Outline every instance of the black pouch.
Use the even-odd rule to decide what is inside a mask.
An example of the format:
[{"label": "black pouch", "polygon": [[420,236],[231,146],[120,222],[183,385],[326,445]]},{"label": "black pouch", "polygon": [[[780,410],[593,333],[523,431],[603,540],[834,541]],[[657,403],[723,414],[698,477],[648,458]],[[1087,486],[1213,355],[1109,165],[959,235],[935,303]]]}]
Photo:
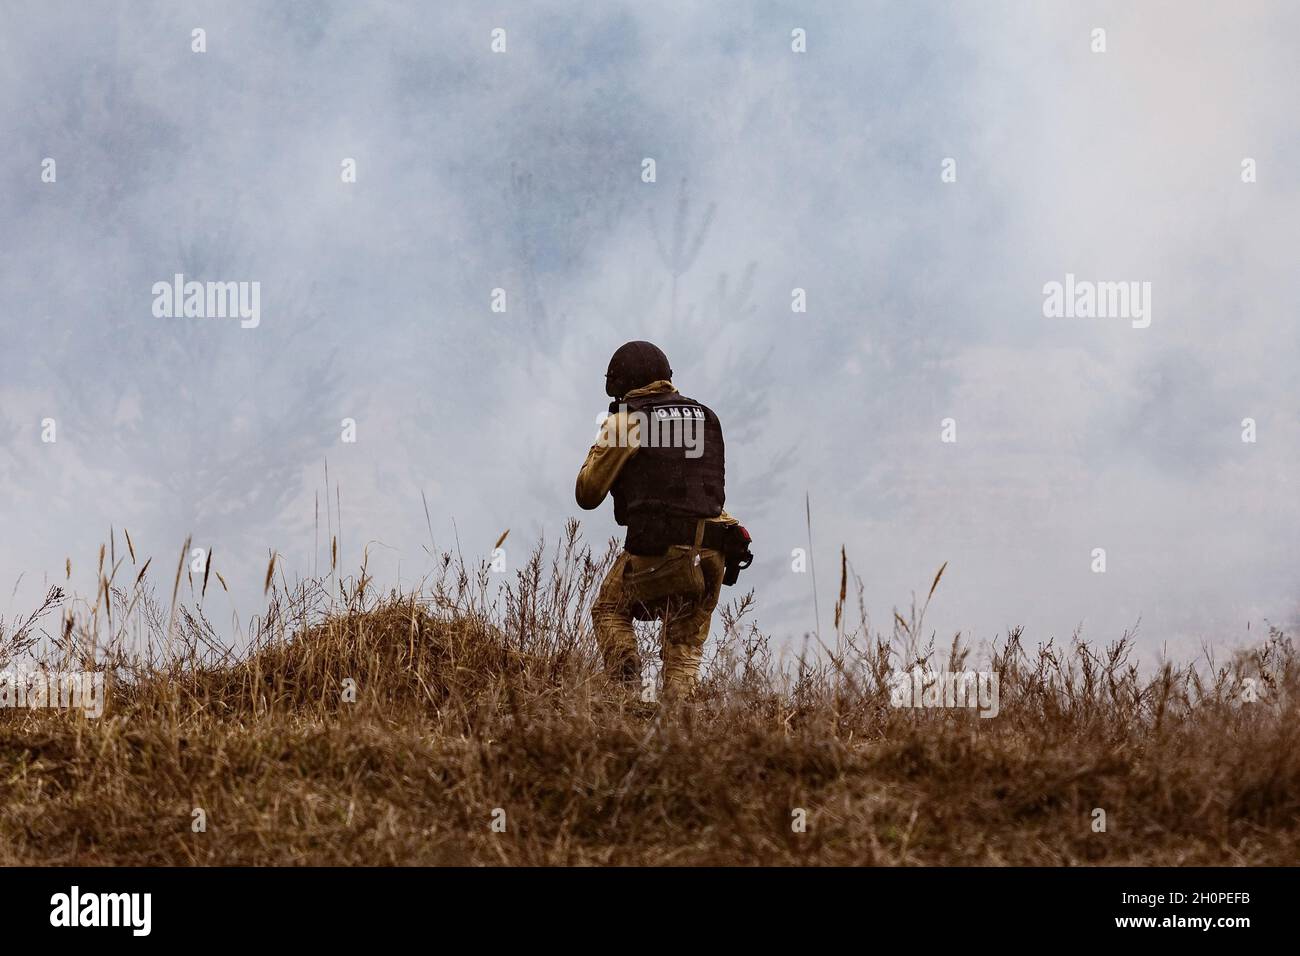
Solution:
[{"label": "black pouch", "polygon": [[741,570],[748,568],[752,564],[753,556],[750,550],[752,539],[746,528],[739,524],[727,526],[723,550],[726,563],[723,584],[729,586],[734,585],[737,581]]}]

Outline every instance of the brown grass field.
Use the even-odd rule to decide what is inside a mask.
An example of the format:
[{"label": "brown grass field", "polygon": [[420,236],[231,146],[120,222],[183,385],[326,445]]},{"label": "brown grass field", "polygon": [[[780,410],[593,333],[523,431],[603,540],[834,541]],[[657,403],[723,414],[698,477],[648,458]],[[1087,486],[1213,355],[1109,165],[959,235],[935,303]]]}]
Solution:
[{"label": "brown grass field", "polygon": [[[56,588],[46,608],[0,629],[0,668],[26,657],[59,669],[102,669],[109,680],[109,708],[98,720],[61,710],[0,710],[0,863],[11,865],[586,865],[1183,865],[1294,864],[1300,860],[1300,759],[1297,755],[1297,662],[1290,639],[1278,631],[1222,664],[1136,666],[1128,635],[1101,649],[1083,643],[1027,645],[1018,631],[994,642],[987,665],[1000,675],[1000,716],[989,720],[960,709],[905,710],[890,706],[887,675],[919,661],[960,670],[970,654],[956,640],[944,656],[923,635],[924,602],[883,634],[844,623],[852,575],[844,567],[834,633],[804,659],[778,661],[764,636],[747,624],[748,598],[720,607],[696,700],[672,708],[630,699],[602,677],[587,612],[611,552],[592,554],[573,527],[553,553],[539,550],[500,592],[497,577],[446,554],[418,594],[380,594],[365,574],[290,585],[268,568],[267,611],[249,627],[249,647],[237,654],[223,648],[201,607],[218,584],[179,571],[160,601],[135,556],[100,558],[100,590],[94,601],[71,602]],[[1243,679],[1257,680],[1258,699],[1242,700]],[[1094,808],[1106,811],[1106,832],[1093,832]],[[195,808],[206,814],[206,829],[194,830]]]}]

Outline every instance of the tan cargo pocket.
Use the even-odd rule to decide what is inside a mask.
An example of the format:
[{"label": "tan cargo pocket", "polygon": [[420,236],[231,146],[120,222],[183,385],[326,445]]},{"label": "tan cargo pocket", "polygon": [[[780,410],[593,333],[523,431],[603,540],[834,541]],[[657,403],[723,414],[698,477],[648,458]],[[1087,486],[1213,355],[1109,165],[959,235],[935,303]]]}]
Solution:
[{"label": "tan cargo pocket", "polygon": [[674,546],[661,557],[634,557],[624,569],[624,587],[628,598],[634,602],[646,605],[652,605],[671,597],[693,600],[702,596],[705,586],[699,551],[694,547]]},{"label": "tan cargo pocket", "polygon": [[700,548],[706,523],[701,519],[697,524],[695,540],[692,546],[672,546],[661,557],[632,556],[625,567],[623,576],[625,592],[640,612],[636,615],[642,619],[652,618],[667,600],[693,601],[701,597],[706,589],[701,563]]}]

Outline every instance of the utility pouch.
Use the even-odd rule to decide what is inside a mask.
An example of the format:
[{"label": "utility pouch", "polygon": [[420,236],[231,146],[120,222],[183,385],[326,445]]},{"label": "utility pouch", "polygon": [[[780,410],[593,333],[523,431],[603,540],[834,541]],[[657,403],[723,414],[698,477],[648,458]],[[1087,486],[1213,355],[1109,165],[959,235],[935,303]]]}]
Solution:
[{"label": "utility pouch", "polygon": [[737,581],[741,570],[748,568],[752,563],[753,557],[749,547],[753,540],[746,528],[739,524],[727,526],[723,553],[726,561],[723,584],[729,586],[734,585]]},{"label": "utility pouch", "polygon": [[701,597],[706,589],[699,551],[704,532],[705,521],[699,520],[693,546],[671,546],[662,556],[646,557],[634,557],[624,570],[623,578],[625,593],[631,602],[648,610],[670,598],[688,601]]}]

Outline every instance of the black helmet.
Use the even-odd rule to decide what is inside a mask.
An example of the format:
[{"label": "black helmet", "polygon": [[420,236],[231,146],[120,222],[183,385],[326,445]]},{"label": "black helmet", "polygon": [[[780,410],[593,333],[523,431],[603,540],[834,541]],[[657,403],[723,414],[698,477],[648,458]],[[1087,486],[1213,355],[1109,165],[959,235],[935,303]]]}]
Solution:
[{"label": "black helmet", "polygon": [[645,341],[631,341],[618,348],[610,359],[606,375],[606,394],[615,399],[623,398],[630,390],[642,387],[658,380],[671,380],[672,370],[665,354],[657,346]]}]

